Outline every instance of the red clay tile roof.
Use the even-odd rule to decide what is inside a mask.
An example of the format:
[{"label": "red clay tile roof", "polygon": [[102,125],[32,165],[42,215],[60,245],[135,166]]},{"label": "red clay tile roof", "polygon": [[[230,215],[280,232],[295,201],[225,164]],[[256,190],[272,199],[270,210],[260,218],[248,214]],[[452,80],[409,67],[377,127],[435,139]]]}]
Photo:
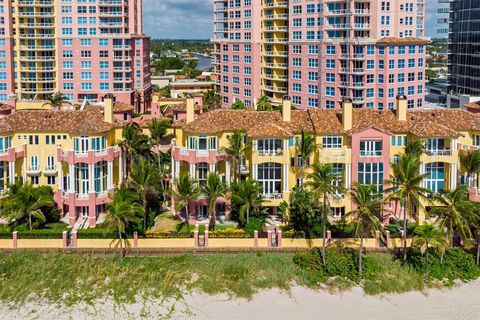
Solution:
[{"label": "red clay tile roof", "polygon": [[[243,110],[220,109],[201,114],[193,122],[186,124],[176,122],[175,127],[182,126],[184,132],[202,134],[213,134],[236,130],[246,131],[248,135],[271,137],[287,136],[287,134],[299,133],[302,129],[310,133],[325,134],[345,134],[342,123],[342,112],[337,110],[318,109],[305,111],[292,110],[290,122],[283,122],[281,111],[266,112]],[[474,114],[464,110],[456,109],[443,109],[407,111],[407,121],[399,121],[395,113],[389,110],[353,109],[352,129],[346,133],[350,134],[372,128],[389,133],[411,133],[421,137],[428,137],[439,136],[454,137],[460,135],[459,131],[472,130],[480,130],[480,115]]]},{"label": "red clay tile roof", "polygon": [[480,109],[480,104],[476,103],[467,103],[463,106],[470,109]]},{"label": "red clay tile roof", "polygon": [[6,104],[0,104],[0,111],[7,111],[12,110],[16,107]]},{"label": "red clay tile roof", "polygon": [[121,102],[115,102],[113,110],[114,113],[121,113],[125,112],[134,111],[135,109],[136,108],[132,105]]},{"label": "red clay tile roof", "polygon": [[113,128],[117,125],[105,122],[102,113],[94,110],[82,111],[61,111],[39,110],[20,110],[12,114],[0,119],[0,133],[19,131],[44,132],[67,132],[73,134],[92,134],[106,132]]}]

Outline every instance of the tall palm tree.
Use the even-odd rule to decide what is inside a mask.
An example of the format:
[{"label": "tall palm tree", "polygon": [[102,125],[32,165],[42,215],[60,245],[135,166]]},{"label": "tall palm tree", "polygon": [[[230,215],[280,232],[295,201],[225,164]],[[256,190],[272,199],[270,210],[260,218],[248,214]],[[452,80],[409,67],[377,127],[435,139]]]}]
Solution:
[{"label": "tall palm tree", "polygon": [[256,106],[256,110],[259,111],[273,111],[274,109],[270,101],[270,98],[267,96],[263,96],[257,101]]},{"label": "tall palm tree", "polygon": [[444,251],[448,243],[442,231],[438,229],[435,225],[425,223],[418,226],[414,229],[415,236],[413,240],[413,245],[420,247],[421,251],[425,254],[426,262],[426,277],[428,281],[429,275],[429,250],[431,247],[436,248],[442,252]]},{"label": "tall palm tree", "polygon": [[[420,186],[422,181],[428,175],[424,174],[420,174],[420,162],[419,157],[413,154],[407,153],[397,161],[399,162],[391,164],[393,178],[384,182],[392,187],[386,189],[385,192],[389,194],[388,199],[402,199],[403,205],[403,225],[404,223],[403,230],[405,238],[407,237],[407,219],[411,218],[414,206],[422,208],[421,199],[427,199],[427,195],[430,191]],[[407,257],[407,253],[406,240],[403,243],[403,260],[406,261]]]},{"label": "tall palm tree", "polygon": [[[164,172],[163,168],[162,153],[160,149],[162,142],[166,142],[164,141],[171,139],[175,136],[167,131],[171,126],[170,122],[166,120],[159,120],[155,118],[148,126],[151,135],[150,142],[152,149],[156,149],[155,151],[157,154],[157,162],[159,174],[160,173]],[[165,189],[164,183],[164,179],[160,179],[161,183],[163,189]]]},{"label": "tall palm tree", "polygon": [[218,109],[221,107],[221,97],[216,90],[209,90],[203,93],[203,100],[204,110],[207,111]]},{"label": "tall palm tree", "polygon": [[129,169],[137,156],[148,156],[150,152],[150,147],[148,142],[148,137],[142,133],[140,128],[138,124],[132,123],[124,126],[122,130],[122,140],[118,143],[123,149],[126,153],[127,167],[127,171],[126,175],[129,176]]},{"label": "tall palm tree", "polygon": [[41,107],[46,106],[48,105],[52,107],[57,108],[61,107],[64,105],[72,105],[72,104],[66,97],[66,96],[59,92],[57,92],[53,94],[44,98],[47,101]]},{"label": "tall palm tree", "polygon": [[159,194],[158,187],[159,177],[158,172],[154,166],[149,163],[147,159],[141,156],[134,164],[132,168],[131,176],[128,181],[128,186],[132,188],[136,192],[139,197],[139,200],[143,207],[144,214],[142,228],[143,232],[145,232],[148,226],[148,214],[149,204],[156,199],[158,199]]},{"label": "tall palm tree", "polygon": [[350,192],[352,198],[352,202],[356,205],[357,209],[351,211],[345,215],[345,220],[355,226],[355,236],[360,239],[358,271],[361,279],[362,277],[362,268],[363,246],[363,242],[364,238],[381,230],[382,195],[377,192],[376,186],[359,184],[355,184]]},{"label": "tall palm tree", "polygon": [[425,145],[424,141],[420,140],[414,140],[412,141],[408,141],[406,145],[405,146],[405,155],[411,155],[416,157],[420,157],[421,155],[425,153]]},{"label": "tall palm tree", "polygon": [[465,170],[468,183],[468,187],[474,187],[472,181],[471,180],[473,176],[479,173],[480,173],[480,150],[476,150],[467,154],[464,154],[460,153],[460,163],[462,167],[463,165],[464,170]]},{"label": "tall palm tree", "polygon": [[189,211],[188,207],[190,202],[196,200],[201,194],[201,190],[198,185],[198,182],[194,179],[192,179],[188,173],[185,173],[174,179],[173,184],[174,187],[170,191],[176,201],[176,210],[180,210],[184,207],[186,214],[186,218],[185,220],[187,228],[187,233],[191,232],[190,231],[189,220]]},{"label": "tall palm tree", "polygon": [[114,231],[118,234],[119,258],[121,263],[123,260],[124,254],[123,247],[128,247],[127,232],[126,234],[129,224],[138,223],[142,220],[138,217],[144,213],[142,206],[135,202],[136,195],[133,191],[123,188],[117,189],[115,191],[115,195],[112,201],[106,204],[106,210],[107,212],[104,223],[107,231]]},{"label": "tall palm tree", "polygon": [[452,191],[446,190],[441,190],[438,195],[434,196],[440,205],[432,208],[431,213],[437,216],[436,221],[441,229],[447,231],[447,237],[450,246],[453,246],[453,236],[456,231],[464,240],[472,238],[471,223],[475,218],[475,204],[468,199],[468,187],[464,186],[461,186]]},{"label": "tall palm tree", "polygon": [[232,160],[232,167],[238,170],[233,172],[237,174],[235,180],[237,183],[240,178],[241,172],[240,162],[241,160],[250,148],[251,145],[250,142],[244,142],[246,135],[241,130],[236,130],[227,138],[228,142],[228,146],[223,148],[223,150]]},{"label": "tall palm tree", "polygon": [[261,205],[262,207],[263,199],[262,194],[263,190],[262,186],[256,181],[249,179],[239,182],[233,185],[232,186],[232,203],[235,203],[239,208],[239,222],[243,225],[248,223],[250,215],[252,211],[259,212]]},{"label": "tall palm tree", "polygon": [[45,222],[46,218],[41,209],[47,207],[52,207],[54,203],[52,195],[44,193],[40,188],[35,187],[28,183],[17,189],[15,193],[10,196],[4,206],[4,212],[9,220],[21,220],[27,218],[30,231],[33,227],[33,217],[41,222]]},{"label": "tall palm tree", "polygon": [[307,133],[302,129],[300,137],[296,142],[296,156],[301,158],[301,169],[302,179],[301,183],[304,184],[305,178],[305,169],[308,163],[307,159],[314,153],[317,147],[315,140],[315,136]]},{"label": "tall palm tree", "polygon": [[320,207],[320,201],[323,201],[322,220],[322,229],[323,227],[322,235],[323,239],[322,246],[322,261],[325,266],[326,262],[325,258],[326,244],[326,236],[327,214],[329,211],[329,198],[337,198],[346,191],[341,185],[341,179],[338,174],[334,172],[332,166],[323,164],[317,163],[313,167],[313,172],[308,174],[307,177],[309,181],[306,184],[312,191],[317,203],[318,207]]},{"label": "tall palm tree", "polygon": [[209,198],[209,202],[208,211],[210,219],[210,225],[213,230],[215,230],[216,218],[216,203],[219,197],[225,197],[227,190],[228,190],[227,185],[220,177],[217,173],[210,173],[207,177],[206,184],[202,186],[202,190],[203,194]]}]

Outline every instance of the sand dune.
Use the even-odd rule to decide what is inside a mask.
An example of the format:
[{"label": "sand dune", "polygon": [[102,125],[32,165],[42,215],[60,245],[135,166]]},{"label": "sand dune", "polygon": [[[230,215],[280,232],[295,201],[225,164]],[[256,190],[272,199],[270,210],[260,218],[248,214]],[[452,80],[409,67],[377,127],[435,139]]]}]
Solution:
[{"label": "sand dune", "polygon": [[[293,287],[289,294],[278,290],[268,290],[258,294],[250,301],[242,299],[230,299],[224,296],[191,295],[186,297],[186,302],[189,307],[190,313],[186,313],[180,305],[172,319],[213,320],[217,319],[228,320],[260,319],[264,320],[275,319],[303,320],[316,319],[365,319],[372,320],[419,319],[423,320],[436,319],[480,319],[480,280],[466,284],[462,284],[452,289],[436,290],[430,290],[426,293],[413,292],[399,295],[369,296],[364,295],[362,290],[358,288],[339,294],[333,294],[323,291],[315,291],[300,287]],[[138,303],[115,308],[111,301],[96,304],[95,308],[83,305],[72,308],[60,308],[54,305],[42,303],[31,303],[21,308],[10,309],[4,304],[0,304],[0,319],[4,320],[37,319],[103,319],[161,319],[166,310],[160,306],[160,302]]]}]

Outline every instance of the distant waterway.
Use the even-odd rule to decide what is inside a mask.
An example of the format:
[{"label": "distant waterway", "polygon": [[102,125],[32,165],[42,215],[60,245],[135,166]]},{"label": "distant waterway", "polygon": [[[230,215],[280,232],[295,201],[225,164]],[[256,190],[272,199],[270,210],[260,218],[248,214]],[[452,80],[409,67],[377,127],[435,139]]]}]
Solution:
[{"label": "distant waterway", "polygon": [[201,70],[205,70],[211,68],[213,65],[213,59],[202,55],[194,54],[194,55],[198,60],[198,64],[196,69]]}]

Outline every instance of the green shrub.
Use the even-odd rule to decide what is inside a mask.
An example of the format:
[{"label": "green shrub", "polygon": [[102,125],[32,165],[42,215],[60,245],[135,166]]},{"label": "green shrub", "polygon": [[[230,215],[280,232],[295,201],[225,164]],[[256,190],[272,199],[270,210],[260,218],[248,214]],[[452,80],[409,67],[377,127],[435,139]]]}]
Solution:
[{"label": "green shrub", "polygon": [[165,231],[161,231],[147,230],[145,234],[146,238],[162,239],[179,238],[192,238],[193,236],[193,232],[186,234],[185,232]]},{"label": "green shrub", "polygon": [[303,280],[304,280],[306,285],[311,287],[319,285],[321,283],[326,281],[327,279],[323,272],[323,268],[321,260],[321,256],[318,255],[318,250],[310,250],[312,251],[299,253],[295,254],[293,258],[293,262],[300,268],[302,275]]},{"label": "green shrub", "polygon": [[98,228],[93,228],[89,229],[81,229],[77,231],[77,238],[80,239],[113,239],[117,238],[117,233],[114,231],[106,231],[106,229]]},{"label": "green shrub", "polygon": [[263,227],[263,220],[256,217],[251,217],[248,222],[245,226],[245,232],[249,234],[252,238],[254,235],[254,231],[261,231]]},{"label": "green shrub", "polygon": [[212,231],[209,232],[209,238],[249,238],[250,236],[248,233],[241,229],[229,228],[225,229]]}]

